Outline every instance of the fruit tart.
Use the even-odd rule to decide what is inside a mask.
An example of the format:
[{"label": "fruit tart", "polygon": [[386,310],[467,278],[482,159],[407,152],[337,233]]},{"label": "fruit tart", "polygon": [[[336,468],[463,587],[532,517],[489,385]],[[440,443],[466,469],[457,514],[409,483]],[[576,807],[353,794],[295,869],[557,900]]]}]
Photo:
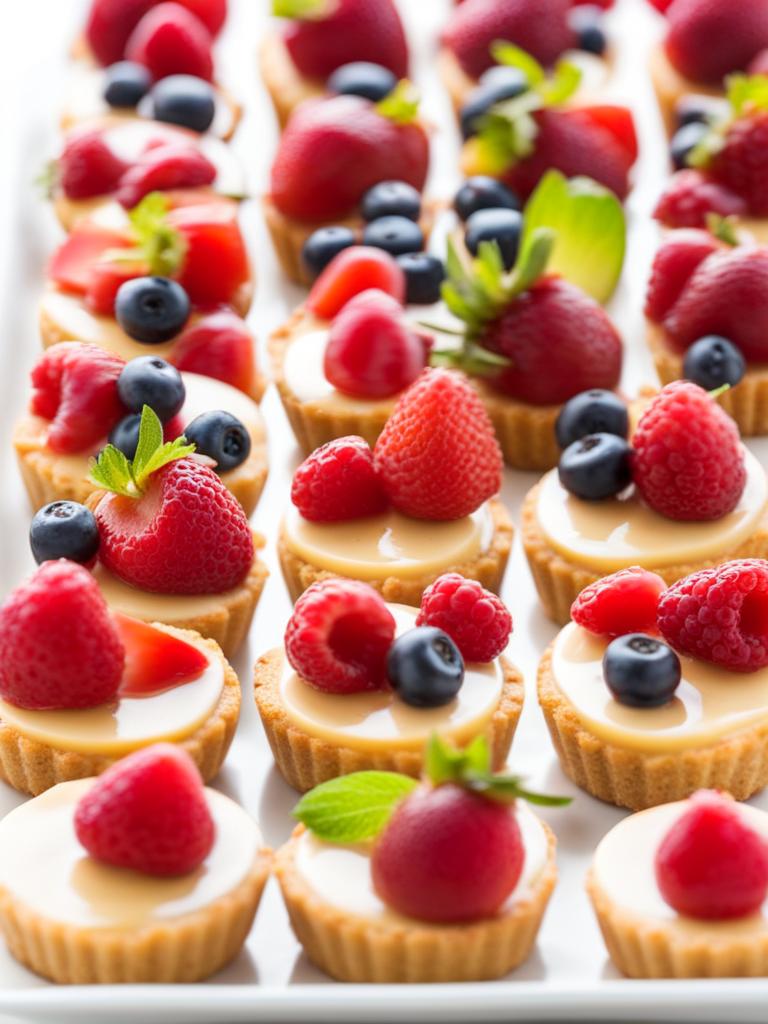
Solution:
[{"label": "fruit tart", "polygon": [[[0,608],[0,778],[21,792],[37,794],[59,783],[99,774],[124,755],[159,741],[172,741],[185,749],[207,781],[218,775],[235,731],[240,708],[240,682],[216,643],[198,633],[157,623],[148,624],[109,609],[94,578],[84,566],[70,559],[45,560],[32,577],[14,589]],[[84,553],[85,531],[80,531],[78,557]],[[67,524],[58,521],[59,536]]]},{"label": "fruit tart", "polygon": [[33,390],[28,413],[15,422],[13,441],[21,474],[33,509],[61,500],[85,501],[93,490],[89,464],[108,440],[130,460],[135,458],[142,408],[148,404],[162,421],[164,439],[170,441],[182,435],[196,446],[197,452],[215,461],[217,475],[243,506],[247,516],[253,512],[267,476],[266,434],[258,406],[239,390],[212,378],[193,373],[182,373],[160,357],[145,355],[127,362],[97,346],[71,342],[47,349],[31,373]]},{"label": "fruit tart", "polygon": [[527,792],[516,776],[492,774],[488,747],[481,738],[461,753],[433,737],[426,755],[426,772],[423,782],[391,772],[362,772],[330,781],[304,796],[293,812],[301,822],[288,842],[276,852],[275,871],[294,931],[312,963],[338,980],[362,983],[414,983],[486,980],[502,977],[523,963],[531,953],[556,877],[554,833],[524,804],[527,799],[548,805],[568,802]]},{"label": "fruit tart", "polygon": [[277,0],[272,1],[272,13],[286,20],[276,29],[264,34],[259,47],[259,65],[262,78],[271,99],[280,127],[284,127],[295,108],[305,100],[314,99],[327,93],[360,95],[375,101],[384,98],[408,72],[408,49],[404,31],[395,0]]},{"label": "fruit tart", "polygon": [[271,865],[271,852],[265,848],[257,825],[232,799],[204,786],[192,761],[178,748],[160,743],[126,757],[99,777],[65,782],[13,810],[0,823],[0,925],[11,954],[23,965],[51,981],[68,984],[187,983],[202,980],[219,970],[239,953],[250,930]]},{"label": "fruit tart", "polygon": [[422,773],[425,742],[434,730],[464,748],[481,735],[487,739],[494,768],[505,764],[522,706],[525,691],[521,673],[503,656],[512,628],[511,617],[500,599],[477,583],[453,572],[440,577],[425,591],[420,609],[386,602],[369,584],[354,580],[329,578],[314,584],[299,598],[287,626],[283,648],[270,651],[258,661],[255,671],[255,700],[279,771],[290,785],[303,792],[335,776],[368,769],[391,770],[418,777]]},{"label": "fruit tart", "polygon": [[292,505],[281,523],[278,541],[279,560],[290,595],[294,600],[313,583],[333,575],[369,582],[388,602],[418,606],[425,588],[446,571],[456,571],[498,593],[510,552],[513,530],[509,515],[497,496],[502,482],[502,457],[484,408],[468,381],[455,371],[429,367],[401,396],[373,451],[362,437],[342,437],[318,449],[295,471],[291,493]]},{"label": "fruit tart", "polygon": [[768,563],[763,559],[742,559],[699,570],[666,588],[661,577],[637,566],[618,571],[587,587],[574,603],[569,624],[562,629],[540,663],[538,681],[539,700],[563,771],[578,785],[597,798],[635,810],[685,798],[703,785],[719,787],[743,801],[768,784],[768,636],[765,609],[768,598]]},{"label": "fruit tart", "polygon": [[615,394],[588,390],[565,405],[557,424],[557,437],[563,449],[557,469],[549,471],[527,495],[522,508],[522,542],[546,614],[561,626],[569,621],[571,604],[583,589],[613,571],[639,565],[658,574],[669,584],[701,568],[717,565],[735,558],[768,557],[768,479],[759,461],[740,441],[736,425],[705,390],[691,381],[678,381],[667,385],[645,405],[629,441],[630,423],[627,410]]}]

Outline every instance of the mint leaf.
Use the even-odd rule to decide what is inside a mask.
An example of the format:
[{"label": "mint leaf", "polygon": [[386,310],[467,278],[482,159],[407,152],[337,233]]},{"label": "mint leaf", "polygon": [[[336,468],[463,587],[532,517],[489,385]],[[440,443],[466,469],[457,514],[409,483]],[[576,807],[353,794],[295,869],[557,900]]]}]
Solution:
[{"label": "mint leaf", "polygon": [[402,79],[390,93],[381,100],[376,103],[375,108],[380,115],[398,124],[409,124],[414,122],[418,115],[420,98],[419,93],[415,86],[406,79]]},{"label": "mint leaf", "polygon": [[511,803],[518,799],[523,799],[527,802],[540,806],[567,806],[572,802],[572,798],[568,797],[551,796],[530,791],[522,786],[522,778],[518,776],[501,774],[479,773],[475,774],[471,772],[466,775],[464,782],[465,787],[494,801],[505,803]]},{"label": "mint leaf", "polygon": [[137,497],[136,487],[134,482],[130,464],[123,452],[110,444],[103,449],[97,460],[91,460],[90,471],[91,480],[98,486],[115,493],[130,497]]},{"label": "mint leaf", "polygon": [[385,826],[397,804],[417,786],[417,780],[397,773],[381,771],[363,771],[333,779],[318,786],[303,796],[293,811],[293,815],[319,838],[328,842],[343,843],[361,842],[376,837]]},{"label": "mint leaf", "polygon": [[732,247],[739,244],[739,239],[737,231],[737,221],[735,217],[729,216],[722,216],[711,211],[705,217],[707,230],[717,239]]},{"label": "mint leaf", "polygon": [[582,71],[578,66],[566,60],[559,60],[550,78],[543,81],[537,90],[544,101],[545,106],[554,106],[562,104],[572,96],[580,86],[582,78]]},{"label": "mint leaf", "polygon": [[751,75],[736,73],[726,77],[726,96],[735,117],[741,117],[748,113],[753,113],[768,110],[768,76],[761,74]]},{"label": "mint leaf", "polygon": [[546,77],[544,69],[534,57],[521,48],[505,40],[496,40],[491,44],[490,51],[493,58],[497,63],[516,68],[522,72],[528,81],[530,87],[535,87],[544,82]]},{"label": "mint leaf", "polygon": [[328,12],[328,0],[272,0],[272,15],[279,17],[303,19],[324,18]]},{"label": "mint leaf", "polygon": [[45,199],[52,199],[58,180],[58,164],[55,158],[47,161],[34,179],[33,183],[40,191]]},{"label": "mint leaf", "polygon": [[138,443],[132,466],[134,476],[138,480],[157,449],[163,445],[163,431],[161,421],[149,406],[144,405],[141,416]]}]

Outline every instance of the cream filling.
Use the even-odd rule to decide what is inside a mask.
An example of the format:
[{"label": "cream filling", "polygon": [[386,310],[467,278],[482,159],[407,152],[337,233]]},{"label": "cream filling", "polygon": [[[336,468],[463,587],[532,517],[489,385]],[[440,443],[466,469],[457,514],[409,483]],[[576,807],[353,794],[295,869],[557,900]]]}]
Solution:
[{"label": "cream filling", "polygon": [[[348,914],[376,923],[407,923],[411,920],[391,909],[380,900],[373,888],[370,866],[371,845],[342,846],[331,844],[318,839],[309,831],[304,831],[296,844],[295,867],[302,879],[322,902]],[[546,867],[548,854],[547,837],[541,823],[523,801],[516,801],[515,810],[525,851],[522,873],[515,888],[498,913],[509,911],[533,889]]]},{"label": "cream filling", "polygon": [[138,589],[123,581],[98,562],[92,571],[104,598],[111,609],[146,622],[156,622],[182,625],[192,619],[220,614],[222,607],[228,603],[229,597],[241,588],[242,584],[226,593],[196,595],[156,593]]},{"label": "cream filling", "polygon": [[[436,731],[461,745],[482,732],[498,707],[504,681],[502,668],[497,660],[487,664],[473,663],[466,665],[464,681],[457,695],[449,704],[434,708],[416,708],[401,701],[393,691],[377,691],[340,695],[316,690],[305,682],[295,672],[284,657],[280,685],[280,696],[285,712],[294,725],[304,732],[334,744],[366,750],[390,750],[394,747],[421,750],[432,733]],[[396,621],[396,632],[398,636],[415,626],[418,610],[404,605],[388,605]]]},{"label": "cream filling", "polygon": [[582,500],[568,493],[559,481],[556,469],[543,476],[535,509],[538,525],[550,545],[569,560],[607,572],[638,564],[646,568],[697,562],[737,549],[753,534],[765,512],[768,501],[768,478],[754,454],[743,448],[747,478],[742,496],[732,512],[713,522],[684,522],[667,519],[643,503],[633,489],[629,496],[592,502]]},{"label": "cream filling", "polygon": [[[690,806],[689,802],[681,801],[652,808],[626,817],[606,835],[596,849],[592,866],[594,880],[606,897],[616,906],[653,924],[662,924],[682,940],[704,942],[725,939],[763,937],[768,933],[768,901],[760,912],[737,920],[711,921],[695,919],[680,915],[664,901],[656,882],[654,864],[657,850],[669,830]],[[768,839],[768,814],[745,804],[733,804],[747,825]]]},{"label": "cream filling", "polygon": [[214,846],[202,865],[184,877],[160,878],[105,864],[91,858],[77,840],[74,827],[74,812],[79,799],[93,786],[94,778],[62,783],[12,810],[0,823],[0,886],[28,909],[46,919],[77,928],[100,929],[134,929],[170,921],[205,908],[232,891],[245,880],[263,842],[257,825],[235,802],[212,789],[204,790],[216,828]]}]

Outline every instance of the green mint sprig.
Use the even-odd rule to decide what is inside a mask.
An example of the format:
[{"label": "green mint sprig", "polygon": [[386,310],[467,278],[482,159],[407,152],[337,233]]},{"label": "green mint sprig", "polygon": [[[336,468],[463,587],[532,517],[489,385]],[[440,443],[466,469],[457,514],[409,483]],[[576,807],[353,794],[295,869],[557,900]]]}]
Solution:
[{"label": "green mint sprig", "polygon": [[167,197],[159,191],[147,194],[129,213],[131,231],[135,244],[127,247],[107,250],[102,256],[103,260],[111,262],[139,262],[146,265],[149,274],[165,277],[173,276],[182,267],[188,248],[186,240],[180,232],[167,222],[169,203]]},{"label": "green mint sprig", "polygon": [[420,96],[416,87],[408,79],[402,79],[389,94],[375,104],[375,109],[378,114],[398,124],[410,124],[416,121],[419,110]]},{"label": "green mint sprig", "polygon": [[323,19],[328,13],[329,4],[327,0],[272,0],[272,14],[277,17],[296,19]]}]

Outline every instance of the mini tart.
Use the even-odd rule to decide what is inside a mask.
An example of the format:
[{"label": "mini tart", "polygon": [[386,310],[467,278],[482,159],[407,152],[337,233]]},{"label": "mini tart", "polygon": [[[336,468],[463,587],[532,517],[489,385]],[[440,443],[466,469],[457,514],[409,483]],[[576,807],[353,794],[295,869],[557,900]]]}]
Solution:
[{"label": "mini tart", "polygon": [[191,983],[212,975],[238,954],[250,930],[271,865],[271,852],[264,848],[258,827],[235,802],[214,790],[205,790],[216,827],[215,845],[202,865],[192,873],[178,878],[158,878],[97,862],[86,854],[76,838],[73,822],[75,806],[93,783],[92,778],[64,783],[10,812],[0,824],[0,922],[10,953],[33,972],[62,984]]},{"label": "mini tart", "polygon": [[[178,744],[192,757],[206,782],[217,775],[226,756],[238,722],[241,699],[239,680],[214,640],[204,638],[195,632],[153,622],[155,627],[203,650],[212,667],[207,678],[179,685],[160,695],[120,700],[114,708],[46,712],[17,709],[0,700],[0,778],[20,792],[36,795],[60,783],[99,775],[125,754],[163,739],[169,739]],[[200,723],[181,727],[174,724],[185,703],[189,706],[191,686],[195,686],[195,709],[200,712]],[[215,702],[206,715],[206,703],[212,692]],[[221,682],[218,700],[214,697],[220,675]],[[158,724],[160,720],[169,722],[166,730]]]},{"label": "mini tart", "polygon": [[[625,501],[610,499],[600,502],[585,502],[568,494],[557,481],[557,470],[551,470],[528,494],[523,501],[521,530],[523,545],[545,614],[562,626],[570,620],[570,606],[584,588],[609,573],[638,564],[660,575],[668,585],[696,571],[734,559],[768,557],[768,485],[763,468],[746,448],[747,486],[735,510],[727,516],[710,523],[676,522],[662,517],[633,497]],[[542,526],[541,515],[547,517],[548,530]]]},{"label": "mini tart", "polygon": [[[431,732],[438,731],[462,747],[481,734],[487,738],[495,771],[504,767],[524,701],[523,675],[504,657],[488,665],[467,665],[465,679],[459,694],[449,705],[433,709],[411,708],[391,692],[378,691],[346,695],[328,694],[315,689],[292,670],[281,647],[265,654],[256,664],[254,678],[255,700],[278,770],[289,785],[303,793],[334,777],[362,770],[386,770],[419,777],[423,769],[423,751]],[[398,634],[415,625],[416,608],[393,604],[390,609],[396,619]]]},{"label": "mini tart", "polygon": [[[294,931],[311,962],[337,980],[358,983],[430,983],[490,980],[502,977],[523,963],[532,951],[542,919],[557,878],[554,833],[528,810],[517,805],[527,853],[529,832],[537,836],[540,856],[530,877],[526,878],[494,917],[466,924],[438,925],[407,918],[385,908],[372,891],[366,850],[320,843],[299,825],[290,840],[276,852],[275,871]],[[334,879],[329,870],[323,872],[323,891],[312,886],[305,873],[315,843],[326,857],[339,857]],[[339,882],[338,900],[331,901],[324,890]],[[361,900],[361,913],[350,904],[358,895]]]},{"label": "mini tart", "polygon": [[671,63],[666,54],[663,44],[659,44],[652,50],[649,65],[652,82],[667,133],[672,136],[676,128],[675,109],[677,104],[684,96],[697,95],[719,98],[724,95],[722,87],[694,81],[681,74]]},{"label": "mini tart", "polygon": [[[611,958],[624,975],[634,978],[706,978],[763,977],[768,976],[768,908],[744,918],[721,921],[698,920],[680,915],[665,903],[658,889],[654,873],[654,862],[657,849],[668,831],[687,809],[685,801],[657,807],[625,818],[606,835],[597,848],[587,880],[587,889]],[[739,804],[737,810],[747,825],[768,839],[768,815],[756,808]]]},{"label": "mini tart", "polygon": [[258,48],[258,64],[261,77],[269,95],[281,130],[285,127],[292,112],[298,105],[306,100],[324,95],[327,91],[323,80],[307,78],[298,71],[285,45],[282,34],[278,31],[265,34]]},{"label": "mini tart", "polygon": [[[224,409],[238,417],[247,429],[251,438],[251,452],[245,461],[233,469],[220,474],[221,480],[240,502],[248,517],[254,511],[266,480],[268,469],[266,431],[257,405],[237,389],[213,378],[183,372],[187,396],[180,414],[186,424],[205,411]],[[23,482],[34,510],[56,500],[70,500],[85,503],[94,487],[89,475],[89,459],[97,454],[99,446],[92,451],[62,455],[53,452],[47,447],[46,440],[49,421],[29,413],[16,422],[13,434],[13,442]]]}]

